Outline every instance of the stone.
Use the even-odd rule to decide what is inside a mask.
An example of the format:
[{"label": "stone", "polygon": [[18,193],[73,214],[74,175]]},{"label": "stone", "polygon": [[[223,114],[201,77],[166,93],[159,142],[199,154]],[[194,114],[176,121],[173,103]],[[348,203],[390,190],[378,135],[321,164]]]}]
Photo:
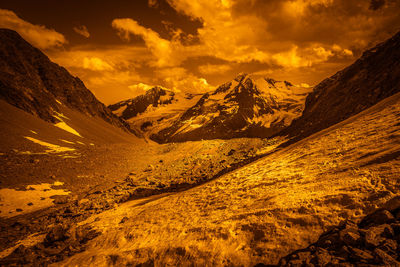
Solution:
[{"label": "stone", "polygon": [[389,225],[392,227],[392,228],[394,232],[394,233],[395,236],[399,236],[400,234],[400,223],[396,222],[398,223],[393,223]]},{"label": "stone", "polygon": [[377,247],[374,251],[374,252],[380,259],[382,263],[388,266],[400,266],[400,262],[395,259],[386,253],[382,250],[378,248]]},{"label": "stone", "polygon": [[394,197],[388,201],[383,205],[383,208],[390,211],[394,211],[398,209],[400,209],[400,196],[395,196],[397,197]]},{"label": "stone", "polygon": [[44,241],[46,245],[50,245],[57,241],[65,240],[67,238],[66,231],[67,231],[65,227],[64,226],[59,224],[53,227],[46,236]]},{"label": "stone", "polygon": [[[320,266],[324,266],[330,263],[332,259],[331,255],[328,252],[328,251],[322,248],[317,248],[317,250],[315,254],[315,259],[313,259],[312,263],[317,264]],[[315,261],[316,259],[316,263]]]},{"label": "stone", "polygon": [[390,223],[394,222],[395,220],[394,216],[387,210],[377,210],[377,211],[371,214],[366,216],[360,223],[359,225],[362,229],[363,228],[370,226],[383,224]]},{"label": "stone", "polygon": [[69,196],[65,195],[58,195],[50,197],[53,198],[53,203],[58,204],[64,204],[68,203],[68,202],[70,198]]},{"label": "stone", "polygon": [[340,239],[346,244],[350,246],[353,246],[359,243],[361,239],[360,234],[355,229],[354,231],[348,230],[342,230],[340,233]]},{"label": "stone", "polygon": [[379,246],[379,250],[380,249],[389,254],[389,255],[393,255],[397,253],[396,251],[397,251],[398,246],[396,241],[392,239],[387,239]]},{"label": "stone", "polygon": [[128,216],[127,218],[126,216],[122,218],[120,222],[120,224],[125,223],[127,220],[128,222]]},{"label": "stone", "polygon": [[351,251],[350,258],[357,261],[362,261],[366,262],[370,261],[374,259],[374,257],[370,252],[366,250],[362,250],[357,248],[349,247],[350,253]]},{"label": "stone", "polygon": [[393,229],[388,224],[384,224],[375,227],[371,227],[366,230],[365,231],[365,245],[368,247],[375,247],[379,246],[381,242],[382,242],[387,238],[392,238],[394,235]]}]

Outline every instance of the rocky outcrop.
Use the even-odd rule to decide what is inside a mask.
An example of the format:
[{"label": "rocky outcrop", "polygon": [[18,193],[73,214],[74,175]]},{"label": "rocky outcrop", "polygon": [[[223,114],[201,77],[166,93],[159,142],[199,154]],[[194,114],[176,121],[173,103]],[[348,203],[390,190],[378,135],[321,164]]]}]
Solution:
[{"label": "rocky outcrop", "polygon": [[199,101],[185,112],[170,126],[149,137],[158,143],[191,141],[205,139],[227,139],[241,137],[268,137],[278,132],[288,125],[296,117],[300,116],[303,108],[303,103],[305,96],[304,92],[297,95],[293,92],[294,86],[288,82],[279,82],[272,79],[263,79],[256,81],[247,74],[241,74],[232,81],[219,86],[215,91],[204,94]]},{"label": "rocky outcrop", "polygon": [[278,266],[372,266],[400,266],[400,197],[398,196],[390,200],[384,207],[365,217],[358,224],[350,221],[344,222],[321,235],[317,242],[304,249],[298,250],[281,259]]},{"label": "rocky outcrop", "polygon": [[390,39],[363,53],[362,57],[350,66],[323,81],[315,87],[312,93],[307,97],[304,111],[301,117],[293,121],[291,126],[282,131],[279,135],[289,135],[296,138],[293,140],[298,140],[346,119],[372,106],[383,99],[392,95],[400,91],[400,32]]},{"label": "rocky outcrop", "polygon": [[47,56],[24,40],[17,32],[7,29],[0,29],[0,98],[13,105],[48,122],[57,123],[56,112],[60,112],[60,106],[64,105],[89,116],[96,116],[101,118],[111,124],[127,131],[134,132],[126,122],[117,117],[88,90],[80,79],[71,75],[67,70],[49,60]]}]

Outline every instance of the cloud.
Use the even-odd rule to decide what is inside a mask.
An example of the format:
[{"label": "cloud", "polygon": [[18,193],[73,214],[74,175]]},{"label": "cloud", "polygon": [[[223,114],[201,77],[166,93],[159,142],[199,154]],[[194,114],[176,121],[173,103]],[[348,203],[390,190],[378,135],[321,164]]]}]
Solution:
[{"label": "cloud", "polygon": [[67,43],[67,41],[64,36],[60,33],[56,32],[55,30],[46,28],[45,26],[32,24],[18,17],[13,11],[2,9],[0,9],[0,28],[6,28],[11,29],[16,31],[25,39],[33,45],[41,49],[44,49],[61,46]]},{"label": "cloud", "polygon": [[135,47],[123,45],[119,46],[101,46],[86,45],[84,46],[75,46],[71,47],[67,50],[50,51],[47,53],[53,61],[65,67],[74,75],[79,77],[92,92],[104,103],[109,104],[135,96],[129,88],[130,85],[140,83],[151,83],[150,74],[142,75],[138,73],[137,69],[146,64],[151,58],[146,49],[142,47]]},{"label": "cloud", "polygon": [[153,55],[154,59],[153,64],[159,67],[172,66],[180,65],[178,64],[184,59],[179,55],[179,51],[181,47],[181,43],[167,40],[160,37],[158,33],[149,28],[146,28],[138,24],[138,22],[132,19],[126,18],[122,19],[114,19],[112,22],[112,26],[120,32],[121,36],[125,39],[129,40],[130,34],[136,35],[142,37],[147,47]]},{"label": "cloud", "polygon": [[83,60],[83,68],[92,70],[96,71],[113,70],[113,67],[109,64],[101,59],[97,57],[84,57]]},{"label": "cloud", "polygon": [[385,5],[385,0],[371,0],[370,3],[369,9],[373,10],[375,11],[379,9]]},{"label": "cloud", "polygon": [[214,89],[214,86],[210,85],[205,78],[198,77],[188,72],[185,68],[177,67],[167,68],[159,69],[155,71],[156,76],[160,78],[160,83],[164,85],[167,88],[176,92],[180,92],[181,91],[185,92],[198,93],[210,91]]},{"label": "cloud", "polygon": [[139,84],[130,85],[127,87],[131,90],[136,93],[139,92],[139,93],[145,91],[147,91],[153,88],[154,88],[154,86],[142,83],[137,83]]},{"label": "cloud", "polygon": [[198,67],[199,72],[203,74],[220,74],[225,73],[228,71],[232,69],[233,68],[229,65],[227,64],[205,64],[207,65],[202,65]]},{"label": "cloud", "polygon": [[[271,63],[283,67],[309,67],[336,57],[338,53],[331,48],[334,43],[341,47],[342,56],[351,57],[358,56],[353,52],[362,50],[378,40],[384,40],[396,31],[396,26],[400,21],[400,13],[395,11],[400,9],[400,1],[373,0],[365,2],[342,0],[271,0],[267,1],[257,0],[212,0],[208,1],[194,0],[167,0],[170,5],[179,12],[202,22],[203,26],[197,30],[197,35],[203,55],[207,53],[226,61],[243,63],[255,61],[265,63]],[[370,5],[374,9],[379,8],[381,12],[371,12]]]},{"label": "cloud", "polygon": [[90,34],[87,27],[84,25],[80,25],[82,26],[73,27],[73,29],[77,34],[81,35],[86,38],[89,38],[90,36]]}]

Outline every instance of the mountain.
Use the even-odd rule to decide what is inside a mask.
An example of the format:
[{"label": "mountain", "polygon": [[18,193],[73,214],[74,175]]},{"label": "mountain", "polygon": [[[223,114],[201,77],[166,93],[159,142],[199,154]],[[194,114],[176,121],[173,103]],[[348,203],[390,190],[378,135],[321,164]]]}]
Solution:
[{"label": "mountain", "polygon": [[107,106],[114,114],[130,123],[133,127],[142,131],[144,135],[149,135],[163,128],[169,127],[172,121],[176,120],[182,113],[197,102],[201,95],[202,94],[192,94],[175,92],[159,86],[155,86],[142,95]]},{"label": "mountain", "polygon": [[246,74],[240,74],[235,79],[220,86],[215,91],[204,94],[196,104],[188,109],[170,126],[161,130],[157,133],[151,135],[150,138],[155,141],[160,143],[207,139],[227,139],[239,137],[268,137],[278,132],[290,124],[293,119],[301,115],[304,103],[305,96],[310,89],[296,86],[286,81],[278,81],[268,78],[256,79]]},{"label": "mountain", "polygon": [[326,128],[358,113],[386,98],[400,91],[400,32],[384,42],[368,50],[353,64],[321,82],[314,89],[307,97],[304,111],[301,117],[293,121],[291,125],[280,133],[280,135],[289,135],[296,140]]},{"label": "mountain", "polygon": [[80,79],[71,75],[67,70],[52,62],[47,56],[24,40],[17,32],[7,29],[0,29],[0,98],[6,102],[48,122],[55,123],[62,123],[62,108],[66,107],[72,110],[77,111],[91,117],[98,117],[107,122],[126,131],[138,134],[128,124],[116,116],[89,91]]}]

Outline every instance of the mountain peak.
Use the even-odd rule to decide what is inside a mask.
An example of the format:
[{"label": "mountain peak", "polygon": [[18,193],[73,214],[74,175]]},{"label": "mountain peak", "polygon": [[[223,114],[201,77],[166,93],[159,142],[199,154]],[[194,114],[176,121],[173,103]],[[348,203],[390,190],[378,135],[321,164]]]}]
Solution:
[{"label": "mountain peak", "polygon": [[248,74],[246,73],[242,73],[244,72],[240,73],[233,79],[238,82],[239,82],[243,80],[247,75],[248,77]]}]

